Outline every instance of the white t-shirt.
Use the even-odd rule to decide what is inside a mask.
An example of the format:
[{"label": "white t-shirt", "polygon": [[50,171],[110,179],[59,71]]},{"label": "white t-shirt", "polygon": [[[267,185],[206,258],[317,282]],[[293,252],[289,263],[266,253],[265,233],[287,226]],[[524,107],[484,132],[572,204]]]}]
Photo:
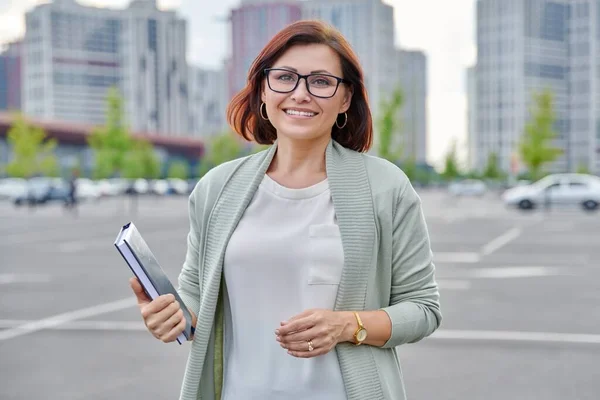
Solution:
[{"label": "white t-shirt", "polygon": [[347,400],[346,393],[335,349],[324,355],[306,359],[296,358],[288,354],[276,340],[275,330],[282,322],[310,308],[333,309],[341,276],[344,259],[342,244],[327,179],[303,190],[285,188],[266,175],[229,241],[224,258],[224,275],[228,295],[225,299],[224,355],[224,382],[222,400]]}]

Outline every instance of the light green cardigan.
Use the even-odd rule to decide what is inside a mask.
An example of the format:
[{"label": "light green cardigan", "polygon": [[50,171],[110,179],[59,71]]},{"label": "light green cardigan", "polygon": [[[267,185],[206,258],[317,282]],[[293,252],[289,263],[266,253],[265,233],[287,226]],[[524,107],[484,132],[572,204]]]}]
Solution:
[{"label": "light green cardigan", "polygon": [[[326,169],[344,250],[345,261],[334,310],[386,310],[392,322],[392,336],[382,348],[366,345],[358,346],[348,343],[337,344],[337,352],[348,399],[355,400],[406,399],[402,374],[395,347],[402,344],[416,342],[433,333],[439,326],[442,318],[429,238],[419,198],[406,177],[396,166],[382,159],[349,150],[331,139],[326,151]],[[223,164],[213,169],[200,180],[189,199],[190,225],[186,258],[179,279],[179,292],[185,304],[197,314],[198,321],[184,377],[180,396],[180,400],[220,400],[223,374],[223,341],[222,274],[224,254],[229,239],[260,183],[276,151],[276,143],[265,151]],[[265,251],[270,250],[266,242]]]}]

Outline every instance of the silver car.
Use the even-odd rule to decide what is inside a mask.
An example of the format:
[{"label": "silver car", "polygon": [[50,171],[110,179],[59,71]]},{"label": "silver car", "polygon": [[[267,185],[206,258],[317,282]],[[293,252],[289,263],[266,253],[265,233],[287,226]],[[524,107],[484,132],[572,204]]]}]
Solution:
[{"label": "silver car", "polygon": [[569,206],[579,206],[589,211],[593,211],[597,210],[600,204],[600,177],[592,175],[584,174],[566,173],[568,174],[555,174],[549,175],[532,184],[515,187],[505,191],[502,196],[503,201],[506,205],[517,207],[524,210],[529,210],[540,207]]}]

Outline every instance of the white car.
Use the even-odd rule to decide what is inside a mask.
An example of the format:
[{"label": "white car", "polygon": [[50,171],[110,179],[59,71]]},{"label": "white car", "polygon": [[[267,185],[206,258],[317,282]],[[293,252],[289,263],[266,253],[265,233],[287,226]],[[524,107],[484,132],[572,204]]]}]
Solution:
[{"label": "white car", "polygon": [[482,196],[486,193],[487,188],[484,182],[480,180],[474,179],[466,179],[461,181],[450,184],[448,188],[449,193],[455,196]]},{"label": "white car", "polygon": [[503,202],[508,206],[513,206],[525,210],[530,210],[538,207],[551,206],[580,206],[589,211],[597,210],[600,203],[600,177],[586,174],[570,174],[555,174],[549,175],[532,184],[514,187],[505,191],[502,196]]},{"label": "white car", "polygon": [[0,179],[0,199],[12,199],[16,198],[20,196],[24,196],[27,192],[27,180],[20,178],[6,178],[4,179]]}]

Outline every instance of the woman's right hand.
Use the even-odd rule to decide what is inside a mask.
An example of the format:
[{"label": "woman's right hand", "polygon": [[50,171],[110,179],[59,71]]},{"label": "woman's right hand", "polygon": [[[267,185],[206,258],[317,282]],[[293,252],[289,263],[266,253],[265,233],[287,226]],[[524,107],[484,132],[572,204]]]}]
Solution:
[{"label": "woman's right hand", "polygon": [[184,331],[186,323],[184,316],[179,303],[172,294],[162,295],[153,300],[148,297],[137,277],[132,277],[129,281],[132,289],[135,295],[145,324],[149,332],[156,338],[166,343],[175,341],[180,334]]}]

